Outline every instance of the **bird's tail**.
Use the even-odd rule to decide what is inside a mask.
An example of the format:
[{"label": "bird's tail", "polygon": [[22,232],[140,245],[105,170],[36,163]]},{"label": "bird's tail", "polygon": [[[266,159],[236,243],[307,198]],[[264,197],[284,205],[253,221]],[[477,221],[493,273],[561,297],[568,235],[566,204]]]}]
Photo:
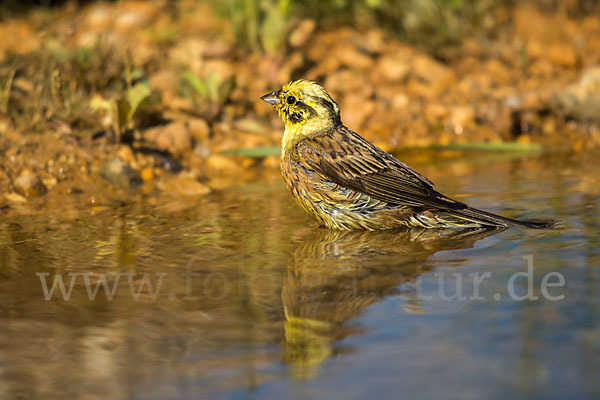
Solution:
[{"label": "bird's tail", "polygon": [[517,220],[501,216],[481,210],[469,207],[459,210],[453,210],[453,214],[460,218],[487,226],[503,227],[510,226],[520,226],[535,229],[554,229],[559,227],[562,225],[560,221],[556,220]]}]

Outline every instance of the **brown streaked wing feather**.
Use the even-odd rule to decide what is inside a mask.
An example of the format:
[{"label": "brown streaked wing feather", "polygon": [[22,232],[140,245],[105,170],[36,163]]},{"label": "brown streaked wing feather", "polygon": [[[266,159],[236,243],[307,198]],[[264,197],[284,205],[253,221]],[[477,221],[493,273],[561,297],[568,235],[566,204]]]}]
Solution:
[{"label": "brown streaked wing feather", "polygon": [[324,134],[300,142],[297,149],[301,157],[311,168],[337,184],[366,194],[374,198],[393,204],[421,207],[433,207],[442,209],[457,210],[467,208],[465,204],[450,199],[436,191],[433,187],[433,183],[406,165],[343,126]]}]

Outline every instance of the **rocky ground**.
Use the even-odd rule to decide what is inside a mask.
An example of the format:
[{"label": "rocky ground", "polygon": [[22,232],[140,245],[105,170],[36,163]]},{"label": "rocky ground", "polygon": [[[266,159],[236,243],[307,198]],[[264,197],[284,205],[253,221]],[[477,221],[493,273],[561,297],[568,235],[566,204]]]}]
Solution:
[{"label": "rocky ground", "polygon": [[301,77],[321,81],[340,105],[344,123],[388,151],[406,147],[474,143],[516,142],[525,147],[534,144],[563,151],[597,151],[600,141],[600,18],[595,15],[571,17],[564,13],[545,13],[530,4],[497,11],[494,17],[499,29],[494,38],[465,38],[460,46],[441,49],[433,55],[408,44],[386,30],[322,25],[311,19],[291,19],[278,51],[251,51],[239,45],[229,21],[216,16],[214,10],[204,2],[185,1],[172,3],[126,1],[30,10],[0,22],[0,209],[76,194],[86,205],[111,204],[134,188],[141,193],[194,197],[238,183],[278,175],[277,148],[283,128],[274,111],[258,97],[290,80]]}]

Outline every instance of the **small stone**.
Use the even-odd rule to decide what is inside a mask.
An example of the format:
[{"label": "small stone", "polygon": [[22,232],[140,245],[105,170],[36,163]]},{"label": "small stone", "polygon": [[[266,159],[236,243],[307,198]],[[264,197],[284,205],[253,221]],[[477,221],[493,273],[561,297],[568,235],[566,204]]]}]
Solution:
[{"label": "small stone", "polygon": [[210,148],[203,143],[198,143],[195,147],[193,151],[194,156],[204,159],[208,158],[211,154],[211,152]]},{"label": "small stone", "polygon": [[122,145],[124,146],[121,146],[117,153],[117,157],[126,163],[131,163],[135,162],[135,157],[132,150],[130,146],[126,145]]},{"label": "small stone", "polygon": [[190,197],[201,196],[210,193],[211,189],[206,185],[198,181],[193,174],[187,173],[181,173],[179,175],[160,181],[159,186],[160,189],[165,192],[176,195],[181,195]]},{"label": "small stone", "polygon": [[547,57],[552,63],[569,68],[574,68],[577,64],[577,54],[573,46],[566,44],[555,44],[545,51]]},{"label": "small stone", "polygon": [[149,83],[151,88],[157,90],[164,92],[174,91],[177,87],[179,83],[178,77],[174,70],[166,69],[157,72],[150,76]]},{"label": "small stone", "polygon": [[141,172],[141,178],[146,182],[154,180],[155,176],[154,174],[154,170],[151,168],[144,168]]},{"label": "small stone", "polygon": [[23,203],[27,201],[27,199],[19,194],[14,192],[10,192],[12,193],[7,193],[4,195],[6,199],[7,200],[13,203]]},{"label": "small stone", "polygon": [[386,55],[380,58],[377,64],[375,71],[378,71],[385,80],[395,83],[403,81],[409,74],[411,70],[411,67],[403,55],[391,54],[390,55]]},{"label": "small stone", "polygon": [[550,104],[555,113],[581,122],[595,124],[600,124],[600,67],[592,67],[585,71],[579,81],[556,93],[550,100]]},{"label": "small stone", "polygon": [[355,130],[359,130],[373,112],[375,108],[375,103],[371,100],[365,98],[361,96],[350,94],[344,98],[343,105],[341,108],[342,112],[342,120]]},{"label": "small stone", "polygon": [[39,48],[42,41],[43,41],[39,34],[39,29],[36,35],[36,29],[34,24],[20,18],[15,18],[13,19],[3,19],[2,24],[0,24],[0,37],[2,37],[2,51],[1,56],[4,60],[4,55],[5,49],[10,49],[18,54],[28,54]]},{"label": "small stone", "polygon": [[484,75],[497,84],[509,84],[512,77],[511,72],[507,66],[503,63],[496,59],[492,59],[487,61],[484,67]]},{"label": "small stone", "polygon": [[152,158],[154,159],[154,166],[160,168],[165,171],[172,173],[176,173],[180,172],[183,168],[180,161],[179,161],[170,154],[161,152],[157,152],[152,154]]},{"label": "small stone", "polygon": [[263,160],[263,164],[265,167],[279,169],[280,167],[280,157],[278,156],[268,156]]},{"label": "small stone", "polygon": [[377,29],[372,29],[366,33],[366,35],[360,37],[357,43],[360,49],[371,55],[378,55],[384,52],[386,46],[386,42],[381,30]]},{"label": "small stone", "polygon": [[413,72],[417,78],[424,82],[434,85],[441,85],[451,80],[453,74],[449,68],[442,64],[427,56],[422,55],[415,57],[413,64]]},{"label": "small stone", "polygon": [[469,126],[473,124],[475,119],[475,112],[472,106],[469,105],[453,106],[450,112],[449,123],[450,127],[454,132],[458,134],[462,134],[464,128]]},{"label": "small stone", "polygon": [[443,104],[435,102],[427,104],[425,108],[425,116],[428,122],[433,125],[437,124],[442,119],[448,115],[449,111],[447,107]]},{"label": "small stone", "polygon": [[397,93],[393,96],[391,104],[393,109],[398,110],[404,110],[408,109],[409,104],[409,100],[408,96],[404,93],[399,92],[401,93]]},{"label": "small stone", "polygon": [[225,170],[233,171],[238,169],[238,165],[233,157],[226,156],[217,154],[213,154],[207,158],[207,166],[212,169],[220,171]]},{"label": "small stone", "polygon": [[84,23],[89,29],[98,30],[102,30],[106,29],[111,20],[111,14],[108,5],[95,3],[96,4],[88,8]]},{"label": "small stone", "polygon": [[28,170],[23,170],[19,177],[14,180],[13,185],[14,188],[17,193],[27,198],[39,197],[47,192],[47,188],[46,187],[38,175],[35,174]]},{"label": "small stone", "polygon": [[346,69],[342,69],[328,74],[325,80],[325,86],[330,94],[343,93],[349,92],[356,93],[362,89],[370,86],[369,82],[366,79],[365,75],[357,71]]},{"label": "small stone", "polygon": [[123,32],[121,33],[128,33],[137,29],[141,26],[147,26],[158,11],[158,7],[151,2],[131,1],[133,2],[121,2],[121,7],[117,8],[111,17],[111,21],[114,25],[115,30]]},{"label": "small stone", "polygon": [[298,25],[291,33],[289,37],[289,43],[291,47],[296,48],[304,46],[307,43],[314,31],[316,26],[316,22],[312,19],[303,19]]},{"label": "small stone", "polygon": [[144,132],[144,138],[149,141],[154,142],[157,147],[161,149],[173,152],[190,150],[192,147],[192,136],[186,124],[181,122],[174,122],[165,126],[161,126],[149,129]]},{"label": "small stone", "polygon": [[210,128],[206,120],[199,118],[193,118],[188,121],[188,128],[191,135],[197,142],[206,142],[210,135]]},{"label": "small stone", "polygon": [[331,57],[339,60],[341,64],[351,69],[366,70],[373,67],[373,59],[358,49],[354,44],[346,42],[347,43],[343,43],[330,50],[334,53]]},{"label": "small stone", "polygon": [[131,166],[119,159],[112,159],[104,164],[101,170],[101,176],[113,185],[128,188],[139,186],[142,182],[142,179],[138,171],[134,170]]},{"label": "small stone", "polygon": [[48,177],[50,178],[46,178],[42,179],[43,184],[47,187],[45,188],[51,189],[55,186],[56,186],[58,182],[56,178],[54,177]]}]

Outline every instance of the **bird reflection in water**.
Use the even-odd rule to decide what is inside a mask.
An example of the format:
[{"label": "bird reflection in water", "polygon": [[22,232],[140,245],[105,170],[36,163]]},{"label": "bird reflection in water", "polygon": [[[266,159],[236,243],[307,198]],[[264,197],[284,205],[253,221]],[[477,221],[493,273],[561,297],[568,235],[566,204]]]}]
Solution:
[{"label": "bird reflection in water", "polygon": [[412,313],[424,312],[415,285],[419,276],[433,267],[427,264],[429,257],[440,251],[471,248],[477,241],[504,229],[478,229],[465,231],[445,230],[409,229],[398,231],[367,232],[361,231],[333,231],[324,229],[317,231],[301,243],[295,251],[293,263],[288,266],[283,283],[282,296],[285,319],[283,330],[283,341],[284,359],[290,367],[291,374],[298,379],[309,379],[317,374],[321,363],[329,357],[344,351],[339,344],[341,339],[360,332],[361,328],[348,322],[358,316],[369,306],[382,300],[385,296],[400,294],[405,296],[403,304],[405,311]]}]

